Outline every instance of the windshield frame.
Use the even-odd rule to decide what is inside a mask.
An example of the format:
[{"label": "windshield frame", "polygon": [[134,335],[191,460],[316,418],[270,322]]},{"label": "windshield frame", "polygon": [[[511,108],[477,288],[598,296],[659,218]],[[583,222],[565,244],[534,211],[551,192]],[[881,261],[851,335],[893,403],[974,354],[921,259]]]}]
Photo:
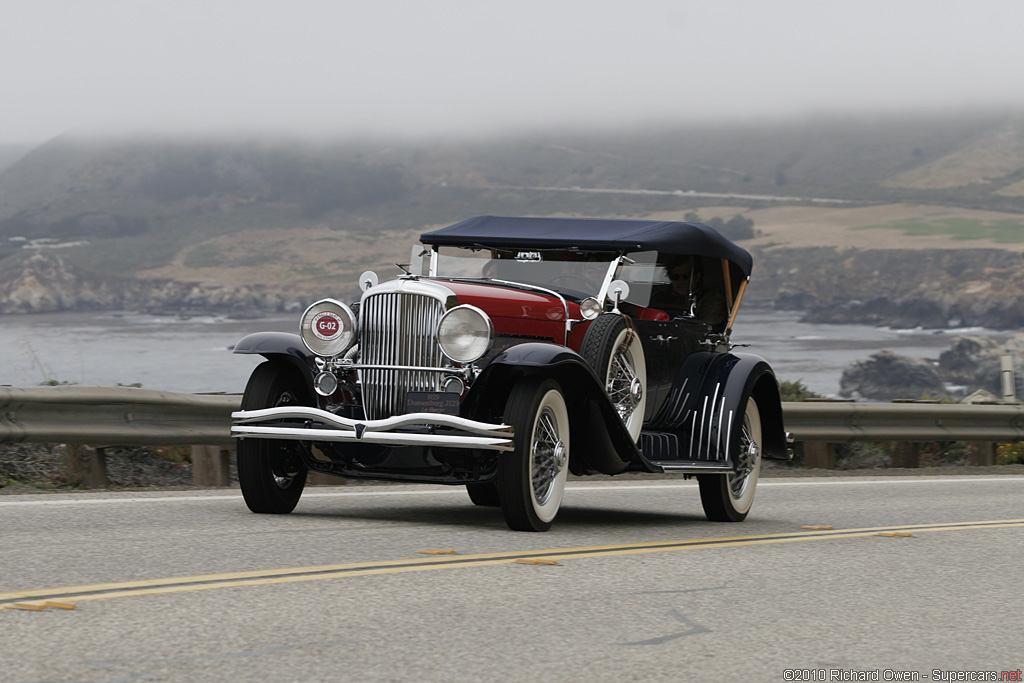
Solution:
[{"label": "windshield frame", "polygon": [[[419,245],[418,275],[441,279],[491,282],[551,292],[555,290],[559,295],[578,301],[591,297],[602,303],[606,302],[612,282],[623,276],[623,268],[633,265],[654,267],[659,253],[652,250],[627,255],[625,251],[616,252],[567,249],[521,249],[496,248],[481,244],[472,246],[452,245]],[[510,273],[506,276],[484,275],[482,271],[488,266],[481,265],[479,273],[462,274],[444,271],[446,258],[451,259],[479,260],[486,263],[503,264],[504,268],[516,268],[515,264],[543,263],[550,268],[559,267],[564,270],[552,278],[550,273],[537,278],[517,277]],[[564,277],[590,282],[591,287],[561,287],[549,280]],[[625,301],[644,307],[648,305],[647,297],[639,298],[630,295]],[[479,254],[490,251],[491,259],[480,255],[472,258],[460,256],[461,252]],[[544,258],[553,254],[562,255],[567,258]],[[504,258],[493,258],[498,253],[505,254]],[[523,258],[508,258],[513,253]]]}]

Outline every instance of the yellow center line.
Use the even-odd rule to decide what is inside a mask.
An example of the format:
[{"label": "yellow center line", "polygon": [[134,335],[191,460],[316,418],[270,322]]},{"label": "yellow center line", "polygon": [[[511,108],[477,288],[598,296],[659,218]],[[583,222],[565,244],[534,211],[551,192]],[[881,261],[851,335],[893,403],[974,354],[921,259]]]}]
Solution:
[{"label": "yellow center line", "polygon": [[513,563],[516,559],[541,557],[553,560],[564,560],[589,557],[601,557],[706,548],[718,548],[868,537],[883,532],[899,531],[919,533],[1018,527],[1024,527],[1024,519],[884,526],[850,529],[803,531],[788,533],[706,538],[653,542],[490,553],[327,565],[270,570],[260,570],[52,588],[0,593],[0,610],[12,608],[15,602],[39,600],[57,600],[75,602],[207,590],[240,586],[271,585],[356,576],[391,574],[451,568],[490,566]]}]

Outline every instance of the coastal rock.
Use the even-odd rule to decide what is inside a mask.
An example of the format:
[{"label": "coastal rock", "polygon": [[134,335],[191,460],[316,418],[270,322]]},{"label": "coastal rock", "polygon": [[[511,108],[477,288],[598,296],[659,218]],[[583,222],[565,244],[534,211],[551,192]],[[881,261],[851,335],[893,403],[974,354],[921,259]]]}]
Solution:
[{"label": "coastal rock", "polygon": [[272,312],[301,310],[310,296],[296,295],[287,296],[259,285],[233,287],[220,284],[139,279],[89,273],[69,262],[62,254],[42,250],[6,259],[0,275],[0,314],[37,313],[107,309],[123,309],[159,314],[229,313],[243,311],[253,316]]},{"label": "coastal rock", "polygon": [[89,275],[68,263],[62,255],[49,251],[33,251],[24,257],[8,259],[0,275],[0,313],[36,313],[111,307],[116,307],[122,299],[122,292],[130,288],[126,282],[119,282],[113,278],[101,278]]},{"label": "coastal rock", "polygon": [[918,398],[924,395],[935,396],[941,395],[945,392],[943,384],[934,366],[926,360],[899,355],[887,350],[883,350],[872,355],[866,360],[855,361],[844,369],[840,382],[840,394],[847,397],[877,400],[891,400],[899,398]]},{"label": "coastal rock", "polygon": [[943,378],[952,383],[966,386],[970,392],[979,388],[991,391],[998,391],[999,373],[999,356],[1001,351],[997,342],[992,338],[975,336],[958,336],[953,339],[951,348],[939,355],[938,370]]},{"label": "coastal rock", "polygon": [[919,327],[945,329],[976,326],[994,329],[1024,329],[1024,261],[1018,253],[996,249],[950,250],[842,250],[831,248],[807,248],[803,249],[763,249],[754,254],[758,283],[747,296],[750,303],[775,305],[779,309],[805,311],[804,322],[825,323],[855,323],[904,328]]},{"label": "coastal rock", "polygon": [[998,397],[1002,397],[1001,372],[1001,355],[1010,354],[1013,358],[1017,398],[1024,397],[1024,334],[1014,334],[1002,346],[990,337],[972,336],[959,336],[954,338],[950,349],[939,355],[938,371],[941,378],[948,383],[966,387],[967,393],[983,389],[994,394]]}]

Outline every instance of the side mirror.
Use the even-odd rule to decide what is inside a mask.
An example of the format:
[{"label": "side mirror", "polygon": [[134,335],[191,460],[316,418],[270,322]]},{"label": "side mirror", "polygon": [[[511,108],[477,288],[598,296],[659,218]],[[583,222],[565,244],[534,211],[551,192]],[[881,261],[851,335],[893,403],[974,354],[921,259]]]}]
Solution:
[{"label": "side mirror", "polygon": [[362,291],[366,291],[379,283],[379,279],[376,273],[372,271],[366,271],[359,276],[359,286]]},{"label": "side mirror", "polygon": [[607,297],[613,302],[613,312],[618,313],[619,304],[629,296],[630,290],[629,285],[623,280],[614,280],[609,284]]}]

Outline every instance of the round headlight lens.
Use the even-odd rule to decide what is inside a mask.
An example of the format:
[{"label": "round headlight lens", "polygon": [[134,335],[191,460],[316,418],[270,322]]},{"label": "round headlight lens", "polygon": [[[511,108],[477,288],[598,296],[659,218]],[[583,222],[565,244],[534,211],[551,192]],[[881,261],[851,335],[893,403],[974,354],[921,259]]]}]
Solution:
[{"label": "round headlight lens", "polygon": [[592,320],[598,317],[602,311],[602,307],[595,297],[589,297],[580,302],[580,308],[582,317],[587,320]]},{"label": "round headlight lens", "polygon": [[490,347],[493,335],[493,326],[489,317],[481,310],[471,305],[462,305],[449,310],[440,320],[437,335],[439,344],[444,354],[453,361],[461,363],[472,363],[484,355]]},{"label": "round headlight lens", "polygon": [[300,324],[300,335],[307,348],[313,353],[319,356],[332,357],[342,353],[350,347],[355,340],[356,328],[356,319],[350,308],[341,302],[331,299],[325,299],[312,304],[303,314]]}]

